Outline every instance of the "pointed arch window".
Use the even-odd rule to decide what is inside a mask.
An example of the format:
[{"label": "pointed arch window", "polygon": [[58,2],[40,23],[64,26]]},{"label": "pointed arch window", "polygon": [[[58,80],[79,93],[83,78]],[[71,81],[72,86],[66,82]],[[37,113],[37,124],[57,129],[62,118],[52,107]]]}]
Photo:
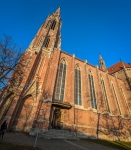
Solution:
[{"label": "pointed arch window", "polygon": [[77,66],[75,70],[75,104],[80,105],[82,105],[82,99],[81,96],[82,98],[81,93],[81,72],[79,67]]},{"label": "pointed arch window", "polygon": [[104,81],[105,80],[101,79],[102,90],[104,97],[106,105],[106,108],[109,113],[110,111],[108,100],[105,86]]},{"label": "pointed arch window", "polygon": [[113,83],[112,85],[113,94],[116,104],[117,102],[117,106],[119,114],[121,115],[121,111],[120,108],[117,97]]},{"label": "pointed arch window", "polygon": [[53,21],[51,25],[51,29],[54,30],[56,25],[56,20],[53,20]]},{"label": "pointed arch window", "polygon": [[88,76],[89,79],[90,91],[91,100],[92,108],[97,109],[96,98],[95,94],[94,81],[93,77],[90,73]]},{"label": "pointed arch window", "polygon": [[45,47],[47,48],[49,44],[50,40],[50,38],[48,37],[45,42]]},{"label": "pointed arch window", "polygon": [[59,69],[58,73],[56,86],[55,90],[55,94],[54,98],[57,100],[63,101],[64,97],[65,84],[66,74],[66,62],[63,58],[60,63]]}]

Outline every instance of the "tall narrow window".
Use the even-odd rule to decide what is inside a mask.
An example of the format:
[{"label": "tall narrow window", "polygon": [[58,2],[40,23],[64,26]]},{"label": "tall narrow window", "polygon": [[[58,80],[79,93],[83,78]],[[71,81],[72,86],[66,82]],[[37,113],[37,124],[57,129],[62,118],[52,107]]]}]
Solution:
[{"label": "tall narrow window", "polygon": [[45,47],[47,48],[49,44],[50,40],[48,37],[45,42]]},{"label": "tall narrow window", "polygon": [[77,66],[75,70],[75,96],[74,94],[75,98],[75,104],[80,105],[82,105],[82,101],[81,98],[82,100],[81,95],[81,72],[79,67]]},{"label": "tall narrow window", "polygon": [[96,98],[95,94],[94,83],[93,77],[90,73],[88,76],[89,77],[90,91],[91,100],[92,108],[97,109]]},{"label": "tall narrow window", "polygon": [[104,97],[106,105],[106,108],[109,113],[110,111],[110,110],[107,96],[105,86],[103,78],[101,81],[102,89],[102,90]]},{"label": "tall narrow window", "polygon": [[56,100],[58,100],[63,101],[64,97],[65,82],[66,74],[66,63],[64,59],[62,59],[60,63],[59,69],[58,73],[56,86],[55,91],[55,96],[54,96]]},{"label": "tall narrow window", "polygon": [[54,30],[55,29],[56,21],[54,20],[51,25],[51,29]]},{"label": "tall narrow window", "polygon": [[112,85],[113,95],[114,95],[115,101],[117,104],[118,111],[121,116],[121,112],[120,108],[116,94],[113,83]]}]

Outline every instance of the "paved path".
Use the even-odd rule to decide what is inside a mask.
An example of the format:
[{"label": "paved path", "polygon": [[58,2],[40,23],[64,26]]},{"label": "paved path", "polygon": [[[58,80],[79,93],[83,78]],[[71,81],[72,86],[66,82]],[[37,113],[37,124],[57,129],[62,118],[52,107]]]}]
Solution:
[{"label": "paved path", "polygon": [[[54,139],[50,139],[38,138],[37,145],[35,145],[43,150],[117,150],[117,149],[106,147],[99,144],[94,143],[89,141],[82,140],[76,141],[78,140],[66,140]],[[29,136],[28,134],[19,132],[6,132],[3,140],[4,141],[18,145],[28,145],[33,147],[35,142],[35,137]]]}]

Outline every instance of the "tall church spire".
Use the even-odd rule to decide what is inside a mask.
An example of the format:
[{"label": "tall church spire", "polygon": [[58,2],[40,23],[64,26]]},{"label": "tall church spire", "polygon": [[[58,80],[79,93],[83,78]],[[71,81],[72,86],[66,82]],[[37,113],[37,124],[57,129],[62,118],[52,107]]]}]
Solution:
[{"label": "tall church spire", "polygon": [[54,48],[56,48],[60,49],[61,41],[60,31],[61,27],[60,12],[60,6],[53,14],[48,16],[46,20],[42,25],[39,30],[37,34],[31,43],[29,47],[30,50],[34,50],[38,52],[41,50],[47,50],[49,52],[53,52]]},{"label": "tall church spire", "polygon": [[105,63],[101,55],[99,53],[99,61],[100,69],[103,71],[107,71]]}]

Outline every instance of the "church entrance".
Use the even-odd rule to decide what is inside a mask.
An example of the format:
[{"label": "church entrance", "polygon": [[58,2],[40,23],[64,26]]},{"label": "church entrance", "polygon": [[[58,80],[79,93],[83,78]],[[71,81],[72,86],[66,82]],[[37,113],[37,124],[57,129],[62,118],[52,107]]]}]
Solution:
[{"label": "church entrance", "polygon": [[61,129],[61,109],[57,108],[56,107],[53,113],[52,127],[54,129]]},{"label": "church entrance", "polygon": [[63,123],[63,109],[69,109],[67,110],[71,109],[72,105],[70,103],[57,100],[54,100],[53,98],[51,112],[50,119],[50,123],[49,128],[54,129],[63,129],[64,124]]}]

